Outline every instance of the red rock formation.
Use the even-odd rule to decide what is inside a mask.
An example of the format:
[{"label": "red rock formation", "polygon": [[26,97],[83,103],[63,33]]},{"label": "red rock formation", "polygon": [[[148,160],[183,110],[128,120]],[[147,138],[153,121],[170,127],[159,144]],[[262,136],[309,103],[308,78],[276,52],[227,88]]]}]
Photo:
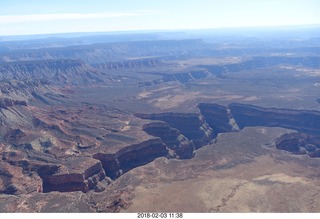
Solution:
[{"label": "red rock formation", "polygon": [[43,192],[57,191],[64,192],[79,191],[86,192],[91,189],[94,189],[98,182],[105,178],[105,173],[102,167],[101,162],[95,159],[87,158],[68,158],[66,163],[61,166],[58,171],[52,174],[46,175],[42,175],[41,177],[43,180]]},{"label": "red rock formation", "polygon": [[137,144],[128,145],[128,146],[121,149],[114,154],[100,153],[93,154],[93,158],[100,160],[106,172],[106,175],[113,179],[117,178],[122,174],[134,168],[148,163],[159,157],[168,155],[168,151],[166,147],[163,143],[158,137],[154,139],[150,139]]}]

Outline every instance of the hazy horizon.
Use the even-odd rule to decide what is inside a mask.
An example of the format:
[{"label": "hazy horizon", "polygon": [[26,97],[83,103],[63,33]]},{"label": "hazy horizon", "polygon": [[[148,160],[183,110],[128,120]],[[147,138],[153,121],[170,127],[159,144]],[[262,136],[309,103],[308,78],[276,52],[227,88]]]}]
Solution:
[{"label": "hazy horizon", "polygon": [[14,0],[6,2],[2,2],[0,10],[0,36],[6,36],[48,34],[71,33],[109,32],[136,31],[158,31],[163,30],[167,31],[180,30],[250,27],[306,25],[315,25],[320,24],[320,15],[318,12],[320,8],[320,2],[315,0],[307,0],[303,1],[295,0],[275,0],[263,1],[245,0],[241,1],[231,0],[222,1],[210,0],[178,0],[174,1],[164,0],[161,1],[157,0],[152,1],[144,0],[129,1],[129,0],[110,1],[94,0],[90,1],[80,0],[71,0],[67,1],[59,0],[53,2],[36,0],[25,1],[19,0]]}]

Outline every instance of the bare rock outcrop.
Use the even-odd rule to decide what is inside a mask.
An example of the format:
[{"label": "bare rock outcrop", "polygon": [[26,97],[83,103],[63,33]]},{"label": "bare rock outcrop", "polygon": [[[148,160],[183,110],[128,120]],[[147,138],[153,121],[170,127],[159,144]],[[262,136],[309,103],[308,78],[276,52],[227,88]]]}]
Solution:
[{"label": "bare rock outcrop", "polygon": [[275,143],[277,149],[288,151],[295,154],[306,154],[311,157],[320,157],[320,136],[301,133],[287,133],[278,138]]},{"label": "bare rock outcrop", "polygon": [[157,136],[155,137],[160,137],[162,141],[166,144],[166,146],[174,151],[177,156],[181,159],[189,159],[193,157],[195,148],[194,147],[193,143],[189,140],[178,130],[174,128],[170,127],[170,125],[165,122],[153,122],[146,124],[143,126],[143,130],[150,135]]},{"label": "bare rock outcrop", "polygon": [[81,84],[85,84],[89,82],[97,82],[102,81],[100,72],[86,64],[80,60],[69,60],[52,60],[30,61],[22,61],[2,63],[0,65],[0,79],[11,80],[19,80],[21,81],[32,78],[33,79],[45,79],[50,81],[54,83]]},{"label": "bare rock outcrop", "polygon": [[158,114],[136,114],[137,117],[144,119],[154,120],[158,120],[163,121],[167,123],[173,128],[178,130],[186,137],[193,142],[196,149],[208,144],[215,136],[214,132],[210,126],[206,122],[203,116],[198,114],[188,113],[160,113]]},{"label": "bare rock outcrop", "polygon": [[202,115],[211,128],[217,133],[222,133],[234,131],[237,131],[238,129],[236,122],[235,122],[229,109],[225,106],[220,105],[212,103],[213,104],[205,103],[200,103],[198,106]]},{"label": "bare rock outcrop", "polygon": [[233,103],[228,106],[233,116],[240,128],[248,126],[257,126],[280,127],[287,128],[297,130],[297,131],[312,134],[320,134],[320,111],[304,110],[278,109],[279,108],[266,108],[245,104]]},{"label": "bare rock outcrop", "polygon": [[96,187],[99,181],[103,180],[105,177],[105,173],[103,169],[100,161],[95,159],[89,158],[68,158],[64,164],[60,166],[58,170],[52,174],[42,174],[41,177],[43,181],[43,192],[57,191],[62,192],[80,191],[85,192]]},{"label": "bare rock outcrop", "polygon": [[159,157],[166,156],[168,153],[166,146],[159,138],[153,138],[155,139],[150,139],[137,144],[128,145],[127,147],[124,147],[115,153],[111,154],[105,153],[100,152],[93,155],[93,158],[100,160],[106,173],[106,175],[113,179],[117,178],[122,174],[134,168],[148,163]]}]

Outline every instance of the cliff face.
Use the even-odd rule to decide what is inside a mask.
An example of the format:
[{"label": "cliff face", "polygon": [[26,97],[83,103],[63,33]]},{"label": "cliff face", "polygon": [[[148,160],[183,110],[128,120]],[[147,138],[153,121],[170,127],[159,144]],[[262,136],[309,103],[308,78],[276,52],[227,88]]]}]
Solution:
[{"label": "cliff face", "polygon": [[168,152],[167,148],[159,138],[154,139],[150,139],[146,141],[136,144],[130,145],[121,149],[117,152],[115,154],[97,153],[93,155],[93,158],[100,160],[106,173],[106,175],[113,179],[117,178],[122,174],[138,166],[144,165],[150,162],[159,157],[166,156]]},{"label": "cliff face", "polygon": [[276,140],[276,148],[282,150],[288,151],[295,154],[306,154],[311,157],[320,157],[320,137],[318,136],[301,133],[287,133],[289,134],[285,134]]},{"label": "cliff face", "polygon": [[[33,185],[40,192],[49,192],[53,191],[66,192],[79,191],[86,192],[89,190],[98,189],[102,189],[104,188],[99,188],[98,183],[105,179],[105,173],[100,161],[89,157],[73,157],[57,160],[53,155],[33,150],[22,150],[20,147],[19,150],[13,150],[2,152],[2,160],[14,167],[14,170],[21,169],[21,173],[16,173],[23,176],[34,175],[32,174],[38,175],[39,180]],[[23,182],[15,182],[12,186],[16,187],[15,193],[20,194]],[[6,181],[10,180],[10,175],[6,175]],[[1,168],[6,167],[0,164]]]},{"label": "cliff face", "polygon": [[186,137],[193,142],[195,148],[199,148],[209,143],[215,136],[213,131],[206,122],[203,116],[198,114],[176,113],[163,113],[161,114],[136,114],[137,117],[144,119],[154,120],[158,120],[163,121],[167,123],[173,128],[178,130]]},{"label": "cliff face", "polygon": [[80,84],[84,84],[90,82],[97,82],[102,80],[100,73],[80,60],[42,60],[40,61],[25,61],[9,62],[0,64],[0,80],[12,80],[12,79],[21,81],[32,78],[33,79],[45,79],[55,83]]},{"label": "cliff face", "polygon": [[201,66],[207,68],[210,73],[219,77],[224,77],[224,73],[231,72],[235,72],[260,68],[287,64],[288,65],[297,65],[315,68],[320,67],[320,58],[318,57],[284,57],[280,56],[282,57],[256,57],[250,60],[245,61],[240,63],[233,64],[219,65],[211,65]]},{"label": "cliff face", "polygon": [[[38,173],[39,182],[43,181],[41,191],[46,192],[56,191],[65,192],[75,191],[102,190],[98,182],[107,181],[106,176],[114,179],[136,167],[144,165],[159,157],[173,157],[184,159],[192,158],[195,150],[209,143],[215,138],[217,133],[230,132],[249,126],[266,126],[290,128],[304,133],[287,134],[276,140],[276,148],[298,154],[306,154],[312,157],[320,157],[320,129],[319,120],[320,112],[316,111],[265,108],[249,105],[234,103],[227,106],[223,106],[216,104],[207,104],[203,103],[198,105],[201,114],[191,113],[170,113],[148,114],[139,114],[135,116],[145,119],[158,121],[143,122],[142,130],[150,135],[158,137],[145,140],[137,144],[130,144],[112,152],[97,150],[93,147],[89,153],[81,149],[87,156],[65,154],[63,158],[57,158],[39,147],[35,150],[31,144],[32,139],[27,139],[32,131],[24,128],[12,128],[3,133],[3,139],[14,147],[16,151],[9,150],[2,153],[1,167],[5,165],[20,168],[23,174]],[[61,123],[51,123],[36,117],[31,117],[31,123],[34,129],[52,133],[60,139],[70,140],[67,142],[77,142],[77,136],[65,131],[66,127]],[[9,169],[7,167],[0,173],[0,177],[5,184],[0,188],[0,192],[8,194],[21,194],[21,183],[12,182],[13,177],[8,173]],[[7,100],[2,101],[8,109],[1,108],[2,111],[8,111],[12,108],[17,107],[25,108],[24,103]],[[45,142],[53,147],[49,140]]]},{"label": "cliff face", "polygon": [[269,108],[264,108],[250,105],[240,104],[235,103],[229,105],[229,107],[233,116],[240,128],[248,126],[259,126],[280,127],[292,129],[307,133],[314,134],[320,134],[320,123],[317,121],[320,121],[320,112],[316,111],[298,110],[283,109]]},{"label": "cliff face", "polygon": [[232,116],[228,108],[224,106],[216,104],[212,104],[202,103],[198,105],[198,109],[199,108],[201,113],[210,127],[217,133],[222,133],[226,132],[237,131],[238,129],[236,122],[234,121]]},{"label": "cliff face", "polygon": [[168,123],[162,122],[153,122],[147,124],[143,126],[143,130],[150,135],[157,136],[155,137],[160,137],[162,141],[166,144],[166,146],[174,151],[177,156],[181,159],[189,159],[193,157],[195,148],[192,142],[193,141],[188,140],[184,135],[180,133],[180,131],[174,128],[170,127]]},{"label": "cliff face", "polygon": [[156,136],[161,138],[163,142],[181,158],[191,158],[194,150],[190,142],[192,142],[196,149],[208,143],[210,139],[214,138],[213,129],[215,134],[220,133],[237,131],[245,127],[250,126],[282,127],[297,130],[300,134],[285,136],[277,142],[277,148],[289,151],[298,154],[307,154],[311,157],[316,157],[320,156],[319,142],[320,126],[320,112],[316,111],[267,108],[250,105],[235,103],[225,106],[216,104],[200,103],[198,106],[201,114],[164,113],[160,114],[137,114],[137,116],[144,119],[165,121],[163,122],[154,122],[147,124],[143,127],[144,131],[151,135]]},{"label": "cliff face", "polygon": [[160,66],[164,65],[157,59],[139,59],[137,60],[130,60],[114,62],[108,62],[92,65],[96,68],[106,70],[114,70],[126,68],[131,68],[129,69],[136,68],[141,68],[148,67],[148,68],[156,66]]},{"label": "cliff face", "polygon": [[42,186],[43,184],[43,192],[57,191],[64,192],[79,191],[86,192],[91,189],[93,189],[97,186],[98,182],[105,178],[105,173],[103,169],[100,161],[94,159],[88,158],[78,158],[76,159],[68,159],[66,164],[60,166],[58,170],[54,174],[49,174],[42,171],[41,177],[43,181]]}]

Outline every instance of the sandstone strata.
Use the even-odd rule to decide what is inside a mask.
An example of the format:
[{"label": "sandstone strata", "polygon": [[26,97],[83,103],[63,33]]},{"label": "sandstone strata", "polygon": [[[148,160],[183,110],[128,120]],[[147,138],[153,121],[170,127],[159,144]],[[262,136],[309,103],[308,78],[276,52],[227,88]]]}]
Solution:
[{"label": "sandstone strata", "polygon": [[195,148],[194,147],[193,142],[186,138],[180,131],[176,129],[171,127],[168,123],[162,122],[153,122],[146,124],[143,126],[143,130],[149,134],[155,136],[160,137],[162,141],[166,144],[166,146],[174,151],[177,156],[181,159],[186,159],[191,158],[193,157]]},{"label": "sandstone strata", "polygon": [[56,173],[46,175],[46,174],[41,175],[43,182],[43,192],[57,191],[64,192],[79,191],[86,192],[90,189],[94,189],[97,185],[99,181],[103,180],[105,177],[105,173],[103,169],[100,161],[90,158],[70,158],[66,160],[65,164],[60,166]]},{"label": "sandstone strata", "polygon": [[150,139],[137,144],[133,144],[126,147],[124,147],[115,153],[111,154],[107,153],[97,153],[93,155],[93,158],[100,160],[106,172],[106,175],[113,179],[117,178],[124,173],[134,168],[148,163],[159,157],[166,156],[168,152],[167,148],[159,138],[153,138],[155,139]]},{"label": "sandstone strata", "polygon": [[215,135],[213,130],[209,126],[206,122],[203,116],[199,114],[185,113],[161,113],[159,114],[135,114],[137,116],[144,119],[164,121],[169,124],[172,128],[179,130],[183,135],[193,142],[195,148],[199,148],[209,143],[213,139]]}]

